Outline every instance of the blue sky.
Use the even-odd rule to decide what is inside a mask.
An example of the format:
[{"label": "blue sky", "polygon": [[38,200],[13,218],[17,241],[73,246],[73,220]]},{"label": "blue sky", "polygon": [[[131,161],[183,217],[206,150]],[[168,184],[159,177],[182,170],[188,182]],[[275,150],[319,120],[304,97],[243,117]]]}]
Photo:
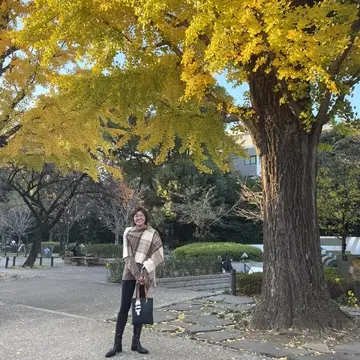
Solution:
[{"label": "blue sky", "polygon": [[[240,105],[243,104],[243,93],[248,90],[248,86],[247,84],[243,84],[240,86],[235,87],[230,84],[226,79],[224,75],[221,75],[216,77],[219,85],[224,86],[230,95],[233,96],[236,101],[236,103]],[[358,116],[359,116],[360,104],[360,84],[358,84],[355,88],[353,95],[354,96],[349,98],[355,110],[353,111],[358,112]]]}]

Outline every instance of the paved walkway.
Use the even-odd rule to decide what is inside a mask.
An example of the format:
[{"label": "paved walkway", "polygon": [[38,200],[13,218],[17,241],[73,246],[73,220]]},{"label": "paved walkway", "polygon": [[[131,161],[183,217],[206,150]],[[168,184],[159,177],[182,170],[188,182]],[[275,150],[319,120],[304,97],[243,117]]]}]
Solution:
[{"label": "paved walkway", "polygon": [[[170,333],[176,336],[187,337],[192,339],[223,346],[227,348],[249,351],[257,354],[272,358],[278,358],[290,360],[360,360],[360,342],[350,343],[343,345],[338,345],[333,348],[329,348],[325,343],[308,343],[301,346],[291,347],[283,345],[279,343],[270,343],[246,339],[241,329],[237,329],[237,323],[235,320],[237,316],[242,316],[253,309],[254,305],[252,298],[240,297],[236,297],[229,295],[221,294],[200,299],[187,301],[155,310],[155,319],[159,322],[152,327],[155,330],[162,333]],[[360,311],[353,311],[353,315],[360,316]]]},{"label": "paved walkway", "polygon": [[[92,360],[103,359],[105,353],[112,345],[114,334],[114,324],[112,320],[118,312],[120,301],[120,285],[106,283],[106,271],[104,267],[95,267],[87,268],[68,266],[57,263],[54,268],[29,270],[0,268],[0,274],[9,274],[11,278],[0,280],[0,349],[1,359],[38,360]],[[131,326],[127,326],[124,336],[124,353],[114,358],[138,359],[189,360],[203,359],[212,360],[262,360],[266,357],[206,343],[147,329],[143,330],[142,343],[152,352],[146,356],[130,352]],[[152,292],[156,307],[160,307],[197,298],[209,294],[190,291],[175,293],[168,289],[155,288]]]},{"label": "paved walkway", "polygon": [[[120,305],[120,285],[106,283],[106,269],[102,267],[92,267],[88,268],[63,265],[61,261],[56,262],[54,268],[28,270],[24,269],[4,269],[0,260],[0,274],[9,275],[0,281],[0,339],[1,359],[42,360],[63,359],[92,360],[104,358],[104,353],[110,348],[114,334],[114,320]],[[266,343],[254,340],[247,340],[236,326],[235,317],[250,311],[254,305],[251,298],[204,292],[172,290],[158,287],[150,292],[155,300],[156,309],[154,315],[156,324],[145,329],[142,337],[144,346],[148,347],[152,354],[145,356],[129,351],[131,335],[131,325],[126,328],[124,343],[124,353],[115,358],[139,359],[190,360],[196,359],[219,360],[262,360],[272,358],[279,358],[291,360],[360,360],[360,343],[340,345],[330,350],[324,343],[307,344],[300,348],[291,348],[278,344]]]}]

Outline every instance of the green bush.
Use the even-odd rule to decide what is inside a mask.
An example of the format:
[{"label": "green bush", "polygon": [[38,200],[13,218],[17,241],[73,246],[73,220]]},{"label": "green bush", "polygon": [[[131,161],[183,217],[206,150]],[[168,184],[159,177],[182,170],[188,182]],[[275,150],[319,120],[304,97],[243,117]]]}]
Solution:
[{"label": "green bush", "polygon": [[60,243],[58,242],[41,242],[42,246],[51,246],[55,247],[53,249],[53,253],[59,254],[60,252]]},{"label": "green bush", "polygon": [[246,296],[250,296],[257,295],[261,293],[261,287],[262,283],[263,273],[259,272],[255,273],[248,274],[238,273],[236,277],[237,289],[237,291],[241,294]]},{"label": "green bush", "polygon": [[337,274],[337,270],[338,269],[329,267],[324,269],[324,274],[326,283],[330,293],[331,298],[336,299],[345,294],[347,297],[347,294],[349,290],[354,291],[354,284],[353,280],[349,278],[345,278]]},{"label": "green bush", "polygon": [[109,262],[106,264],[107,274],[107,278],[108,282],[113,283],[120,283],[121,281],[124,268],[125,264],[123,260],[118,259],[118,260],[113,261]]},{"label": "green bush", "polygon": [[248,255],[248,260],[258,261],[262,261],[262,251],[254,246],[241,244],[237,243],[223,242],[216,243],[212,242],[200,242],[198,243],[194,243],[179,247],[174,250],[174,255],[176,259],[187,259],[197,257],[215,257],[219,256],[224,257],[228,255],[235,261],[241,260],[241,257],[244,252]]},{"label": "green bush", "polygon": [[[351,279],[347,279],[341,276],[336,273],[336,268],[325,268],[324,271],[325,280],[331,297],[333,299],[337,299],[341,296],[345,294],[350,290],[354,291],[354,284]],[[240,294],[248,296],[257,295],[261,294],[261,288],[263,273],[257,273],[247,274],[237,273],[237,290]]]},{"label": "green bush", "polygon": [[[202,258],[179,260],[172,258],[165,260],[164,263],[157,267],[156,277],[160,278],[189,276],[206,275],[221,273],[222,269],[221,264],[216,258],[210,257],[202,257]],[[107,264],[108,276],[108,281],[116,283],[121,282],[121,279],[124,267],[124,260],[116,260]]]},{"label": "green bush", "polygon": [[179,260],[174,258],[170,258],[164,261],[157,269],[157,276],[160,278],[174,277],[191,276],[208,275],[220,273],[222,272],[222,265],[220,261],[216,258],[212,257],[198,257],[196,258]]},{"label": "green bush", "polygon": [[91,254],[95,256],[95,257],[106,258],[122,258],[122,247],[121,245],[109,244],[90,244],[86,245],[86,251],[88,255]]},{"label": "green bush", "polygon": [[[59,242],[51,241],[42,241],[41,244],[43,246],[53,246],[53,253],[59,254],[60,252],[60,244]],[[31,242],[28,246],[28,252],[30,252],[32,247],[32,243]],[[40,254],[41,249],[39,252],[39,256]]]}]

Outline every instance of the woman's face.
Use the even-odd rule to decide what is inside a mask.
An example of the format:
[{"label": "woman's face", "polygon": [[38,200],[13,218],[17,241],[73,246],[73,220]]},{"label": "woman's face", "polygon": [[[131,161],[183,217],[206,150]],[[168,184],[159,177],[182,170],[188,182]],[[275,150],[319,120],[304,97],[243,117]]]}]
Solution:
[{"label": "woman's face", "polygon": [[138,211],[134,216],[134,222],[136,226],[141,226],[145,224],[146,219],[144,214],[140,211]]}]

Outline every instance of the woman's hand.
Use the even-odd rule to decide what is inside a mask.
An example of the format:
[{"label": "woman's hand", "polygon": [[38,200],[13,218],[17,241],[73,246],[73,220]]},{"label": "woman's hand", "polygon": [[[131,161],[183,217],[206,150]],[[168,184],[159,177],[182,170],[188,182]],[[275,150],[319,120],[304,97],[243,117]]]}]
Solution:
[{"label": "woman's hand", "polygon": [[144,276],[143,275],[139,276],[136,280],[136,283],[140,285],[145,285],[147,280],[148,279]]}]

